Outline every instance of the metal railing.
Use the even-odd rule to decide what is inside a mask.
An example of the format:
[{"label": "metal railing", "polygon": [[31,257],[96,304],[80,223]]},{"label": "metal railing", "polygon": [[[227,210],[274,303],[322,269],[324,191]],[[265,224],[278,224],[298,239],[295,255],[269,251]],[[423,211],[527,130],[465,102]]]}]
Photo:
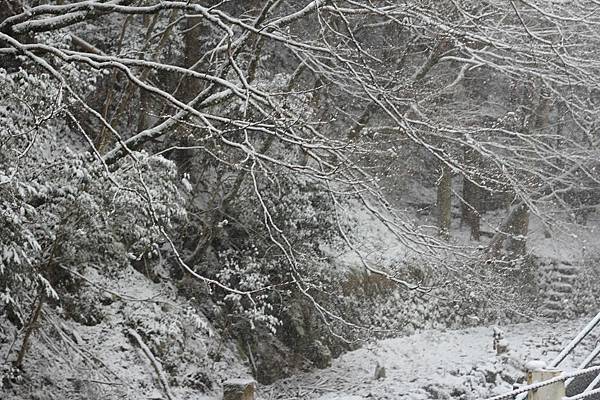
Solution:
[{"label": "metal railing", "polygon": [[[485,400],[499,400],[510,399],[523,400],[529,392],[560,382],[564,382],[565,389],[578,377],[591,374],[596,374],[594,378],[581,393],[569,397],[565,397],[561,400],[576,400],[585,399],[596,395],[600,395],[600,389],[596,389],[600,381],[600,365],[591,367],[589,366],[600,353],[600,343],[594,348],[579,365],[577,369],[571,372],[562,373],[557,376],[547,380],[526,385],[507,393],[489,398]],[[548,365],[548,369],[558,369],[560,365],[600,323],[600,311]]]},{"label": "metal railing", "polygon": [[[535,390],[557,383],[565,381],[568,379],[593,373],[600,373],[600,366],[594,366],[586,369],[573,371],[568,373],[563,373],[553,378],[540,382],[533,383],[528,385],[522,386],[512,391],[486,399],[487,400],[498,400],[511,399],[515,397],[519,398],[523,394],[526,396],[529,391]],[[573,398],[564,398],[568,400]]]}]

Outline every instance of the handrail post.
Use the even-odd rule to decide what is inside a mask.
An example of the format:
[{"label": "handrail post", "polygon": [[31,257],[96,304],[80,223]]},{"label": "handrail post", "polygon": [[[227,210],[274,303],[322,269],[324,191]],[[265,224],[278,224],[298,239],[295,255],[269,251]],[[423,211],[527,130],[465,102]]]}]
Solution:
[{"label": "handrail post", "polygon": [[[560,381],[528,392],[527,399],[530,400],[562,400],[566,393],[564,381]],[[553,369],[534,369],[532,370],[528,370],[527,375],[527,380],[528,384],[531,384],[548,380],[556,377],[562,374],[562,371]]]}]

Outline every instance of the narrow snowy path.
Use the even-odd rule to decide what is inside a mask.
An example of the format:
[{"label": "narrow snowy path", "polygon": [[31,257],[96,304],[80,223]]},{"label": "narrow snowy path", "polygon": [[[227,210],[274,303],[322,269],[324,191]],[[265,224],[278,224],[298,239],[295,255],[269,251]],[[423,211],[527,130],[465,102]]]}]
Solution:
[{"label": "narrow snowy path", "polygon": [[[259,396],[264,399],[308,399],[337,400],[382,399],[481,399],[493,393],[511,390],[513,380],[522,376],[525,362],[537,359],[550,361],[588,320],[582,319],[552,324],[536,322],[502,326],[510,351],[502,356],[497,356],[492,347],[492,327],[482,327],[453,331],[428,331],[409,336],[385,340],[370,344],[361,349],[348,353],[335,360],[330,368],[299,375],[278,382],[262,390]],[[567,360],[564,364],[573,368],[583,357],[583,347]],[[376,380],[374,376],[377,363],[386,368],[386,377]],[[596,336],[589,338],[587,348],[597,340]]]}]

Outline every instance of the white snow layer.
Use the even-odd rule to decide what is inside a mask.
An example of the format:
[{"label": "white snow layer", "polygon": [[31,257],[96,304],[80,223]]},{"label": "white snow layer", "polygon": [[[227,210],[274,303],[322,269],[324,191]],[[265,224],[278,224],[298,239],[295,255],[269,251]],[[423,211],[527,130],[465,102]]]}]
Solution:
[{"label": "white snow layer", "polygon": [[[578,330],[586,324],[586,319],[554,324],[535,322],[502,326],[509,349],[507,354],[497,355],[493,348],[493,327],[480,327],[454,331],[427,331],[413,335],[371,343],[358,350],[343,355],[334,361],[331,368],[310,372],[280,381],[259,391],[259,398],[280,399],[357,400],[370,399],[466,399],[480,399],[512,390],[514,381],[524,378],[526,364],[534,360],[549,361],[574,337]],[[584,344],[565,360],[563,368],[567,370],[574,368],[585,356],[599,336],[593,334]],[[386,377],[375,380],[374,373],[378,364],[386,368]]]}]

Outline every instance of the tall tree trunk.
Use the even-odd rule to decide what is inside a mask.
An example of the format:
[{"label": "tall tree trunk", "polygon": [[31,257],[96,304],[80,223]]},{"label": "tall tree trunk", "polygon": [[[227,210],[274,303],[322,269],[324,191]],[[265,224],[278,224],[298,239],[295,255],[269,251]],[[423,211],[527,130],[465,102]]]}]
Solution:
[{"label": "tall tree trunk", "polygon": [[[467,176],[467,174],[463,174],[463,183],[461,213],[462,222],[467,224],[470,228],[471,238],[477,241],[480,241],[480,218],[483,211],[483,189],[478,184],[477,176]],[[471,168],[477,171],[481,166],[481,158],[480,154],[471,148],[465,148],[464,153],[464,163],[466,168]]]},{"label": "tall tree trunk", "polygon": [[529,210],[527,205],[521,201],[511,208],[507,216],[502,224],[498,229],[498,231],[491,240],[488,246],[489,254],[494,257],[499,256],[503,247],[513,255],[523,254],[526,248],[526,236],[528,232],[529,214]]},{"label": "tall tree trunk", "polygon": [[[525,254],[529,221],[529,207],[525,204],[523,204],[517,208],[513,220],[509,226],[508,231],[511,235],[509,236],[506,248],[510,255],[515,256]],[[534,114],[530,116],[529,121],[525,126],[524,132],[528,133],[534,130],[543,130],[548,128],[549,122],[549,116],[551,108],[550,94],[542,87],[536,91],[535,101],[532,106]]]},{"label": "tall tree trunk", "polygon": [[508,237],[507,250],[512,257],[511,258],[521,255],[525,253],[528,230],[529,218],[529,208],[524,204],[523,204],[515,210],[514,218],[513,219],[508,227],[508,231],[512,234]]},{"label": "tall tree trunk", "polygon": [[452,198],[452,187],[451,189],[452,182],[451,173],[447,165],[443,164],[440,166],[441,171],[441,175],[438,181],[437,194],[438,219],[439,235],[446,240],[449,239],[450,234]]},{"label": "tall tree trunk", "polygon": [[[526,249],[529,220],[529,208],[523,199],[516,198],[516,205],[512,208],[498,232],[491,241],[489,245],[489,249],[492,255],[498,255],[503,247],[511,258],[524,254]],[[531,103],[532,112],[525,118],[522,131],[526,134],[534,130],[540,130],[547,129],[549,124],[549,115],[551,108],[550,94],[542,88],[533,93],[533,100]]]},{"label": "tall tree trunk", "polygon": [[[185,31],[183,40],[184,48],[184,58],[183,63],[185,68],[192,69],[196,71],[210,68],[208,65],[196,65],[207,49],[207,40],[210,36],[211,26],[202,16],[188,16],[185,20]],[[198,152],[185,148],[195,145],[194,131],[184,124],[178,126],[177,145],[183,148],[173,152],[172,157],[178,167],[180,174],[189,173],[192,177],[192,183],[194,182],[193,163],[194,156]],[[195,79],[186,79],[177,90],[177,97],[186,103],[194,99],[203,88],[202,81]],[[212,0],[207,5],[212,6],[216,2]],[[191,1],[196,3],[199,1]]]},{"label": "tall tree trunk", "polygon": [[[207,31],[211,29],[204,20],[203,17],[188,17],[185,22],[184,47],[184,66],[187,68],[194,66],[197,61],[201,58],[204,48],[202,40],[209,36]],[[196,79],[188,79],[182,87],[183,100],[187,102],[194,98],[200,90],[200,81]]]}]

